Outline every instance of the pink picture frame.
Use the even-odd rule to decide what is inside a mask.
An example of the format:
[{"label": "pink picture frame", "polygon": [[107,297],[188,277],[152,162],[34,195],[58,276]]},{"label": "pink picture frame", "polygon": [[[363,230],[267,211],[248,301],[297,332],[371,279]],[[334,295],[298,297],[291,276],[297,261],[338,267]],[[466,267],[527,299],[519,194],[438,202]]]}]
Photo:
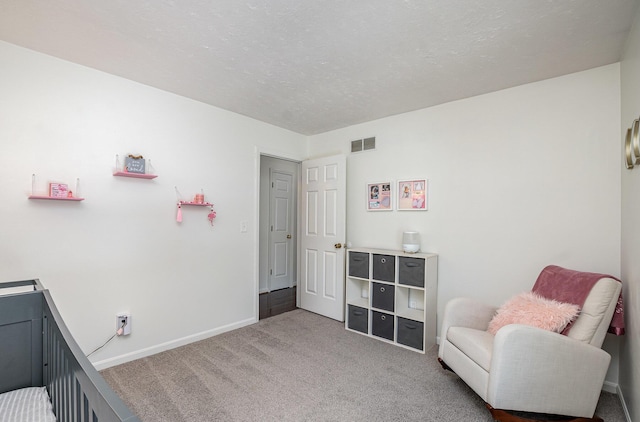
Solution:
[{"label": "pink picture frame", "polygon": [[397,182],[398,189],[397,200],[397,209],[400,211],[424,211],[428,210],[428,179],[413,179],[411,180],[402,180]]},{"label": "pink picture frame", "polygon": [[56,198],[67,198],[69,195],[69,191],[68,186],[67,184],[59,183],[49,183],[49,197]]},{"label": "pink picture frame", "polygon": [[393,210],[392,189],[392,182],[380,182],[378,183],[368,183],[366,189],[366,207],[367,211],[389,211]]}]

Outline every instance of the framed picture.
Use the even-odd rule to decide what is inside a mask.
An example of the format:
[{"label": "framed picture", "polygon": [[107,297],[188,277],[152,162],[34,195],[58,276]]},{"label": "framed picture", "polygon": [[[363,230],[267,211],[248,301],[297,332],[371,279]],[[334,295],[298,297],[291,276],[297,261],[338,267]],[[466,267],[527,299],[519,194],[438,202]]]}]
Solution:
[{"label": "framed picture", "polygon": [[146,174],[145,167],[145,159],[141,156],[136,156],[130,155],[127,157],[125,157],[125,172],[140,174]]},{"label": "framed picture", "polygon": [[366,206],[368,211],[388,211],[393,209],[392,194],[391,196],[392,186],[392,182],[382,182],[380,183],[371,183],[367,184],[367,189],[366,193],[367,197]]},{"label": "framed picture", "polygon": [[415,179],[413,180],[406,180],[398,181],[398,186],[397,209],[400,210],[419,210],[424,211],[428,209],[427,199],[428,197],[428,179]]},{"label": "framed picture", "polygon": [[67,184],[59,183],[49,183],[49,196],[53,198],[67,198],[69,195],[69,191],[68,186]]}]

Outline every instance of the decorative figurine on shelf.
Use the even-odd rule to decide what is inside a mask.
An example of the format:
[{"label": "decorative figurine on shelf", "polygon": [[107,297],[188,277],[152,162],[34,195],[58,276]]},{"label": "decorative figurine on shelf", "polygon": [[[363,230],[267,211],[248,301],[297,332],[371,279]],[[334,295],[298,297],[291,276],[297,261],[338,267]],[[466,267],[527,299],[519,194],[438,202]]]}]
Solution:
[{"label": "decorative figurine on shelf", "polygon": [[213,221],[216,217],[216,213],[213,209],[213,203],[209,214],[208,215],[208,219],[211,225],[213,226]]},{"label": "decorative figurine on shelf", "polygon": [[73,198],[73,193],[72,191],[68,191],[67,196],[69,198]]},{"label": "decorative figurine on shelf", "polygon": [[129,154],[128,157],[125,157],[125,164],[124,171],[127,172],[141,174],[145,174],[145,161],[142,155],[135,155]]}]

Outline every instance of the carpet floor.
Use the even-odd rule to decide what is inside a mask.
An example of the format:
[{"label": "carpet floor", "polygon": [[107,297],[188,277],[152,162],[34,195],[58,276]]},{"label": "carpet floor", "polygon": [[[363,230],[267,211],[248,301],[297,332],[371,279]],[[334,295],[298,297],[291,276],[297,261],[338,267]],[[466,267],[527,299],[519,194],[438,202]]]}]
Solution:
[{"label": "carpet floor", "polygon": [[[421,354],[345,330],[342,323],[299,309],[262,320],[252,325],[148,357],[103,370],[102,374],[108,383],[142,421],[156,422],[209,421],[437,421],[491,422],[491,416],[478,396],[453,373],[443,370],[438,363],[436,347]],[[602,393],[596,414],[608,422],[624,422],[625,418],[617,395]]]}]

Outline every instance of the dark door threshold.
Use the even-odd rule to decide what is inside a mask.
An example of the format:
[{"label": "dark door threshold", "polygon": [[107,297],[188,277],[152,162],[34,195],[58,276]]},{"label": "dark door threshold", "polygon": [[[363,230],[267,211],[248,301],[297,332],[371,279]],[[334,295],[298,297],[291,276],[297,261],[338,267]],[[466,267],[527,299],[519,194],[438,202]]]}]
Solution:
[{"label": "dark door threshold", "polygon": [[259,319],[263,319],[283,313],[296,309],[296,287],[277,290],[270,292],[259,294]]}]

